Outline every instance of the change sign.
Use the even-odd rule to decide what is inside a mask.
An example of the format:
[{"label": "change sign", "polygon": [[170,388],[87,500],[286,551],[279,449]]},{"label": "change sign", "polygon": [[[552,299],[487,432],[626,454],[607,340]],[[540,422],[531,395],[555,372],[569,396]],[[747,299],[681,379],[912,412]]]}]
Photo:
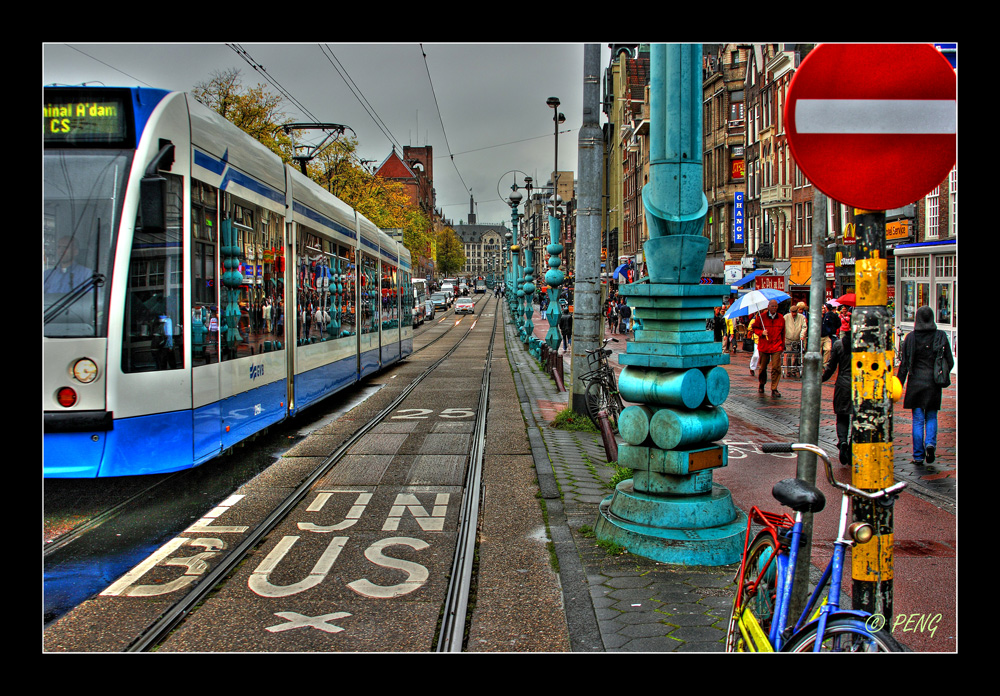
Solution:
[{"label": "change sign", "polygon": [[841,203],[868,210],[885,210],[911,204],[938,186],[946,178],[956,159],[957,113],[956,73],[946,58],[930,44],[821,44],[804,59],[789,87],[785,110],[789,146],[800,169],[817,188]]}]

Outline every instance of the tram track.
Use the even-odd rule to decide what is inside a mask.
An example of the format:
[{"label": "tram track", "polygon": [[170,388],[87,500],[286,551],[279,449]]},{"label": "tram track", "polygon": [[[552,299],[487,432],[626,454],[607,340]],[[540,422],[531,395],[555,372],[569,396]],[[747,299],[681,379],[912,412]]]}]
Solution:
[{"label": "tram track", "polygon": [[[145,500],[157,489],[168,489],[172,482],[186,474],[191,470],[183,470],[166,476],[150,486],[146,487],[105,509],[88,514],[77,524],[66,531],[43,542],[43,558],[48,558],[57,553],[66,551],[68,547],[80,541],[83,537],[97,529],[102,525],[141,506]],[[450,320],[445,330],[412,352],[408,358],[428,348],[446,336],[458,323]],[[422,337],[432,330],[436,325],[456,316],[443,314],[440,320],[432,324],[427,324],[420,332],[414,331],[414,338]],[[258,434],[262,436],[266,434],[266,430]]]},{"label": "tram track", "polygon": [[[144,652],[154,649],[221,585],[274,528],[300,504],[318,482],[346,456],[354,446],[394,412],[424,379],[431,375],[459,349],[475,327],[477,320],[470,324],[465,334],[444,354],[413,379],[387,406],[355,432],[309,474],[304,478],[294,491],[272,509],[256,527],[248,532],[240,542],[215,564],[187,594],[159,616],[157,620],[145,629],[125,648],[125,652]],[[446,602],[441,612],[440,629],[436,644],[437,651],[461,651],[469,600],[478,522],[486,412],[488,407],[489,372],[499,314],[499,299],[495,298],[497,308],[494,317],[467,466],[457,544],[452,563]],[[419,352],[449,333],[456,323],[413,353]],[[483,309],[489,305],[488,297]]]}]

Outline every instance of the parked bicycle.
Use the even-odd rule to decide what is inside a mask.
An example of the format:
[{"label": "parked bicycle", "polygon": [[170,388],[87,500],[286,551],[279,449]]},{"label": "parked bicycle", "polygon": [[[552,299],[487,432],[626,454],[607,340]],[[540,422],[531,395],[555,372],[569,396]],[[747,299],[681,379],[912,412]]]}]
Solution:
[{"label": "parked bicycle", "polygon": [[588,363],[592,369],[580,376],[580,380],[586,385],[585,392],[585,400],[590,418],[597,428],[600,429],[599,414],[605,412],[613,430],[617,431],[618,418],[624,407],[619,394],[616,375],[608,359],[613,352],[605,347],[609,341],[618,343],[618,339],[606,337],[600,349],[586,351]]},{"label": "parked bicycle", "polygon": [[[829,483],[843,492],[838,532],[833,555],[795,625],[788,625],[789,606],[794,582],[794,570],[802,535],[802,513],[821,511],[825,505],[824,493],[801,479],[785,479],[774,486],[772,493],[779,502],[795,510],[795,518],[752,508],[740,568],[736,578],[737,590],[726,638],[726,652],[756,652],[771,651],[794,652],[825,651],[860,652],[899,652],[903,649],[884,626],[885,620],[864,611],[840,608],[841,583],[845,553],[848,546],[869,542],[875,534],[872,526],[863,522],[846,523],[851,497],[890,507],[906,484],[901,482],[875,492],[866,492],[834,479],[832,463],[823,449],[811,444],[770,443],[761,446],[763,452],[809,451],[823,459]],[[830,589],[820,607],[813,610],[827,583]],[[751,541],[751,526],[764,525]]]}]

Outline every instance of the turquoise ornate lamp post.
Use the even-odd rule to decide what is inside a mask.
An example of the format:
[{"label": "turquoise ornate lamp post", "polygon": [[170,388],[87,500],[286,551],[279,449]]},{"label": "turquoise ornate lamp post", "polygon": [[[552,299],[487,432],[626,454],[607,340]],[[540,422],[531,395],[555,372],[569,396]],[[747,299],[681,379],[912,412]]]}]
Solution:
[{"label": "turquoise ornate lamp post", "polygon": [[531,241],[529,238],[524,247],[525,261],[523,284],[519,293],[523,292],[524,300],[524,305],[523,310],[524,316],[522,341],[530,348],[531,339],[533,335],[533,321],[532,323],[533,309],[532,299],[535,291],[534,278],[534,272],[532,256],[532,248]]},{"label": "turquoise ornate lamp post", "polygon": [[545,340],[551,350],[558,350],[560,343],[560,333],[558,325],[561,314],[559,302],[559,290],[565,279],[564,273],[560,270],[561,262],[560,255],[563,250],[560,240],[561,227],[559,213],[562,200],[558,193],[558,128],[560,123],[565,121],[565,116],[557,111],[561,101],[555,97],[549,97],[546,102],[554,111],[553,120],[555,124],[555,146],[553,180],[553,191],[548,208],[549,216],[550,244],[545,248],[549,255],[548,262],[549,269],[543,277],[548,287],[549,302],[547,314],[549,327]]},{"label": "turquoise ornate lamp post", "polygon": [[624,367],[618,382],[622,397],[633,404],[623,411],[617,424],[625,443],[619,447],[619,466],[634,469],[633,478],[619,483],[614,494],[602,501],[595,531],[598,539],[616,542],[634,553],[663,562],[685,565],[724,565],[739,561],[748,517],[734,505],[729,490],[713,481],[712,470],[728,465],[728,446],[721,443],[730,423],[722,405],[729,393],[729,375],[722,366],[730,360],[705,324],[730,290],[726,285],[700,285],[700,278],[709,242],[702,232],[708,203],[702,190],[701,45],[652,45],[650,56],[650,175],[642,195],[651,238],[643,245],[649,271],[648,282],[624,284],[619,288],[643,324],[618,360]]}]

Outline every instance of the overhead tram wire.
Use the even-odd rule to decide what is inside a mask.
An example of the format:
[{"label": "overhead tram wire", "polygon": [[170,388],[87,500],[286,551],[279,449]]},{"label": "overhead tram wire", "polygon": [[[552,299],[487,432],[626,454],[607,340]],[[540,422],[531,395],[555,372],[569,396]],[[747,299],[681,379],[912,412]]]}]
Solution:
[{"label": "overhead tram wire", "polygon": [[439,118],[441,125],[446,147],[449,153],[449,156],[457,174],[465,190],[469,192],[471,197],[472,191],[465,182],[454,160],[454,155],[451,151],[450,143],[448,141],[447,135],[437,98],[427,61],[427,56],[423,48],[422,42],[420,48],[431,89],[431,92]]},{"label": "overhead tram wire", "polygon": [[239,44],[226,44],[241,57],[257,72],[261,75],[278,90],[281,95],[287,99],[304,114],[317,123],[320,119],[315,116],[300,102],[268,73],[264,67],[253,59],[245,49]]},{"label": "overhead tram wire", "polygon": [[341,77],[350,90],[353,92],[361,105],[370,115],[378,128],[382,131],[389,141],[402,152],[403,148],[397,139],[392,135],[387,126],[350,76],[347,71],[328,45],[320,45],[320,48],[324,55]]},{"label": "overhead tram wire", "polygon": [[[248,52],[240,44],[226,44],[246,61],[254,70],[260,74],[272,85],[278,90],[280,94],[288,100],[305,115],[315,122],[322,121],[316,116],[268,73],[264,67],[252,58]],[[362,169],[366,169],[363,162],[357,157],[356,153],[351,153],[351,156]]]}]

